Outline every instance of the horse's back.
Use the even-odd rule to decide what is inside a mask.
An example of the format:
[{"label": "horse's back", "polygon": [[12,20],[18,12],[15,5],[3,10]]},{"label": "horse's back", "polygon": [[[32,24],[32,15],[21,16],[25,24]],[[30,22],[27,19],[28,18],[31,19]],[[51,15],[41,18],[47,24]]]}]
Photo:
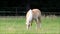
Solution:
[{"label": "horse's back", "polygon": [[38,9],[33,9],[32,11],[33,13],[34,18],[35,17],[39,16],[40,18],[41,14],[41,11]]}]

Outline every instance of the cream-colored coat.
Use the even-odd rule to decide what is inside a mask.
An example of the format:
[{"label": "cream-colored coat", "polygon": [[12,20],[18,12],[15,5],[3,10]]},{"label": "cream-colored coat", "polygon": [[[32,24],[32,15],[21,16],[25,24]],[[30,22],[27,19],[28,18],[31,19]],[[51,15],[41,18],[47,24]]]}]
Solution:
[{"label": "cream-colored coat", "polygon": [[26,17],[26,22],[27,28],[28,30],[31,25],[33,20],[35,20],[37,25],[37,29],[38,28],[40,27],[41,19],[41,11],[38,9],[32,9],[31,11],[31,9],[27,12]]}]

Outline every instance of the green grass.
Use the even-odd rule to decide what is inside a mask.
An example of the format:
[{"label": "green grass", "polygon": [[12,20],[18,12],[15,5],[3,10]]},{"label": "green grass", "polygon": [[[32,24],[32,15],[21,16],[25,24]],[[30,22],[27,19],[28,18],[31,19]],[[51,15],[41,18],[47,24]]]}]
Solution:
[{"label": "green grass", "polygon": [[42,20],[41,25],[41,29],[37,31],[35,28],[36,24],[34,22],[31,29],[29,30],[26,29],[25,18],[26,17],[0,17],[0,34],[60,34],[60,17],[49,17],[51,18],[47,17],[45,18],[46,17],[42,17],[41,22]]}]

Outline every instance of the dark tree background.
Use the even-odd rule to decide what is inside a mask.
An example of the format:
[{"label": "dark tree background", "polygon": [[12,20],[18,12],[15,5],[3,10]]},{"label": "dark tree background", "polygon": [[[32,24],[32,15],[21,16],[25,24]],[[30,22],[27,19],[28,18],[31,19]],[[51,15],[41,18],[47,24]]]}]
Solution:
[{"label": "dark tree background", "polygon": [[37,8],[41,10],[43,12],[56,12],[57,15],[60,15],[60,1],[58,0],[0,0],[0,14],[6,15],[4,14],[9,15],[13,15],[11,14],[15,15],[19,15],[23,13],[28,11],[30,9]]}]

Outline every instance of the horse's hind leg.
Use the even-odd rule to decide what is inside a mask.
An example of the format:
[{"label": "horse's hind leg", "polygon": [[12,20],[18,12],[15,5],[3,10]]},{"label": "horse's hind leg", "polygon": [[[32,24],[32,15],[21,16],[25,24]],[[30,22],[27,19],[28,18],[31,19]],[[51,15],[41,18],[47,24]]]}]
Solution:
[{"label": "horse's hind leg", "polygon": [[36,28],[39,29],[40,29],[40,18],[36,19]]},{"label": "horse's hind leg", "polygon": [[41,27],[41,17],[37,18],[39,19],[40,29]]}]

